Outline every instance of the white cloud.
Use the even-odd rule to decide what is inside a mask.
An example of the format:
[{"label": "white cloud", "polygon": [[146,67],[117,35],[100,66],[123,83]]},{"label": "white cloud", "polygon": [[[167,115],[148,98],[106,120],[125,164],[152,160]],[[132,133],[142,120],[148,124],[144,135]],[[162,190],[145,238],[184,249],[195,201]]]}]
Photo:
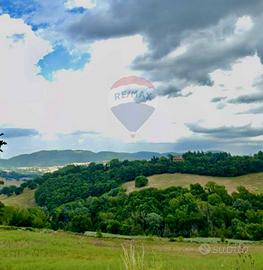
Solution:
[{"label": "white cloud", "polygon": [[[0,55],[2,60],[0,64],[1,75],[1,100],[3,104],[0,108],[1,126],[31,127],[39,130],[49,141],[57,139],[56,134],[72,132],[78,130],[91,130],[103,132],[109,135],[117,136],[119,132],[127,137],[126,132],[112,115],[108,105],[108,93],[113,83],[121,77],[131,74],[129,66],[136,56],[145,51],[145,46],[141,37],[137,36],[98,42],[94,43],[90,48],[91,61],[83,70],[75,71],[62,70],[56,73],[54,82],[48,82],[38,75],[38,69],[36,65],[41,58],[51,51],[51,44],[39,37],[21,20],[11,19],[8,15],[0,16],[0,23],[6,27],[0,29],[0,36],[3,40],[0,46]],[[24,42],[14,42],[6,37],[19,33],[25,34]]]},{"label": "white cloud", "polygon": [[[5,26],[0,28],[0,37],[1,41],[0,46],[0,72],[1,95],[0,118],[1,124],[3,124],[21,127],[36,126],[42,114],[41,110],[44,110],[42,102],[45,96],[46,83],[41,77],[37,76],[38,70],[36,66],[37,62],[46,54],[51,51],[51,46],[48,42],[40,38],[20,19],[12,19],[7,15],[2,15],[0,18],[0,24]],[[24,38],[22,41],[16,42],[9,38],[10,36],[16,34],[23,34]]]},{"label": "white cloud", "polygon": [[251,30],[254,25],[254,23],[251,17],[249,16],[242,16],[241,18],[240,16],[236,22],[235,29],[236,33],[240,33],[249,31],[250,30]]},{"label": "white cloud", "polygon": [[[106,138],[113,138],[116,145],[118,140],[129,142],[145,141],[150,142],[175,142],[184,137],[193,135],[185,124],[195,122],[201,123],[204,127],[229,126],[239,126],[250,124],[255,127],[262,125],[261,115],[240,115],[236,113],[248,110],[254,105],[240,104],[225,104],[225,99],[221,104],[225,109],[218,109],[218,103],[210,103],[211,99],[219,96],[224,97],[228,100],[238,96],[252,93],[256,89],[253,85],[256,79],[263,74],[263,68],[257,55],[237,60],[229,70],[216,70],[211,75],[216,84],[211,87],[189,86],[185,91],[192,92],[192,96],[175,98],[157,97],[156,110],[152,116],[138,132],[135,138],[131,138],[129,132],[116,120],[109,107],[108,100],[108,94],[113,83],[122,77],[132,75],[144,76],[130,69],[130,65],[137,56],[143,54],[147,51],[147,47],[140,35],[95,42],[88,48],[92,59],[82,70],[76,71],[62,70],[56,73],[54,82],[48,82],[38,75],[38,69],[36,65],[41,58],[52,50],[51,44],[39,36],[27,25],[21,20],[11,18],[7,15],[1,15],[0,24],[5,26],[0,28],[0,79],[1,94],[0,121],[1,126],[11,126],[38,129],[41,133],[41,147],[48,145],[54,147],[59,141],[61,134],[71,133],[77,130],[99,131]],[[15,34],[24,34],[24,40],[15,42],[8,37]],[[86,138],[82,136],[77,142],[80,149]],[[169,57],[176,57],[185,51],[173,52]],[[98,141],[92,142],[91,138],[87,137],[90,143],[99,147]],[[35,137],[33,146],[38,145]],[[246,29],[244,25],[238,28]],[[104,140],[100,145],[106,145]]]}]

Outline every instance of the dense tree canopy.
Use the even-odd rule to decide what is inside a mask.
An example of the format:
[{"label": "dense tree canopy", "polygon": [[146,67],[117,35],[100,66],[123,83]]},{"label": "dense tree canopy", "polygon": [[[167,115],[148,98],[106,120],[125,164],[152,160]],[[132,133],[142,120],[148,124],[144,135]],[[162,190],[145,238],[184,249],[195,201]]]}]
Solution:
[{"label": "dense tree canopy", "polygon": [[92,196],[86,199],[79,200],[62,205],[52,211],[52,228],[70,230],[80,232],[89,230],[130,235],[135,235],[139,234],[172,237],[182,236],[187,237],[199,236],[206,237],[223,237],[256,240],[263,240],[263,195],[255,195],[242,188],[232,195],[228,194],[224,187],[210,183],[204,188],[198,184],[192,185],[189,189],[178,187],[174,187],[163,190],[159,190],[151,188],[129,194],[126,194],[122,189],[118,188],[99,197]]}]

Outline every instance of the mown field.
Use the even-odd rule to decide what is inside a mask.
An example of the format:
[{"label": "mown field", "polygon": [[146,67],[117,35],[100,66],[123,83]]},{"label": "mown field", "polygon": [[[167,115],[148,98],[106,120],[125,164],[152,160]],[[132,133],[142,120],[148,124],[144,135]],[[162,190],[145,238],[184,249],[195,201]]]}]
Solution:
[{"label": "mown field", "polygon": [[[210,181],[214,182],[220,185],[224,185],[230,193],[236,190],[238,186],[242,186],[246,187],[249,191],[254,192],[263,192],[263,173],[257,173],[236,177],[223,177],[201,176],[197,175],[185,174],[175,173],[177,174],[166,174],[156,175],[148,177],[149,181],[148,187],[152,187],[162,189],[167,188],[173,186],[178,186],[189,187],[190,184],[199,183],[203,185]],[[126,183],[122,186],[129,192],[136,190],[134,181]]]},{"label": "mown field", "polygon": [[36,206],[35,200],[34,196],[35,190],[25,189],[23,193],[19,195],[13,195],[9,197],[8,197],[4,195],[0,195],[0,201],[6,205],[9,206],[13,206],[25,208],[29,207],[33,207]]},{"label": "mown field", "polygon": [[[171,242],[167,239],[157,239],[127,240],[115,238],[103,238],[89,237],[81,235],[76,235],[63,232],[32,231],[18,230],[8,230],[0,229],[0,270],[50,270],[113,270],[117,269],[150,270],[162,269],[187,270],[204,270],[231,269],[235,270],[244,269],[254,269],[259,270],[263,268],[263,245],[257,244],[245,244],[248,249],[248,254],[241,256],[235,253],[231,254],[216,254],[202,255],[199,250],[200,244],[196,243],[175,242]],[[226,248],[227,244],[210,244],[210,248]],[[123,247],[126,253],[126,261],[124,257]],[[132,263],[132,257],[134,260],[134,266]]]}]

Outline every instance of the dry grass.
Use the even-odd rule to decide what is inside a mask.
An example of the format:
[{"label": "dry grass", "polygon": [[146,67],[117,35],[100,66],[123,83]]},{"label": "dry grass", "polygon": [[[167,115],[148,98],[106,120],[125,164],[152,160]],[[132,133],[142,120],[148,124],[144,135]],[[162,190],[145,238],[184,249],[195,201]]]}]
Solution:
[{"label": "dry grass", "polygon": [[19,195],[13,195],[9,197],[2,195],[0,197],[0,201],[9,206],[13,206],[25,208],[37,206],[36,205],[34,197],[35,190],[33,190],[25,189],[23,193]]},{"label": "dry grass", "polygon": [[128,248],[123,245],[122,246],[123,252],[122,259],[125,270],[144,270],[145,268],[145,254],[144,247],[142,247],[142,251],[140,252],[136,251],[136,248],[134,244],[130,244],[130,247]]},{"label": "dry grass", "polygon": [[[199,183],[204,186],[206,184],[210,181],[212,181],[220,185],[224,185],[230,193],[236,191],[237,187],[242,185],[252,192],[263,192],[263,173],[259,173],[251,174],[246,175],[237,177],[217,177],[205,176],[186,174],[181,174],[178,173],[174,174],[167,174],[155,175],[148,178],[149,180],[148,186],[143,188],[152,187],[162,189],[167,188],[172,186],[176,186],[189,187],[190,184]],[[134,181],[126,183],[122,186],[128,191],[126,192],[131,192],[139,189],[135,187]]]}]

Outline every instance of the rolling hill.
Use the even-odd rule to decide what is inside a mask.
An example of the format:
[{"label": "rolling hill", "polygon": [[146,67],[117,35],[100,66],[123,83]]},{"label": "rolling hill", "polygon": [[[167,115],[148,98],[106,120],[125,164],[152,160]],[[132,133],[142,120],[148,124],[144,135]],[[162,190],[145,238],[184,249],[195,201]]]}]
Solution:
[{"label": "rolling hill", "polygon": [[30,154],[25,154],[13,157],[9,159],[0,159],[0,168],[26,167],[41,167],[56,166],[60,166],[72,163],[100,162],[114,159],[125,160],[148,160],[154,156],[158,157],[168,155],[154,152],[139,152],[133,153],[117,152],[113,152],[105,151],[96,153],[91,151],[79,150],[54,150],[50,151],[43,151],[37,152]]},{"label": "rolling hill", "polygon": [[24,208],[27,208],[36,206],[34,195],[35,194],[35,190],[32,190],[26,189],[22,194],[18,195],[13,195],[9,197],[2,195],[0,195],[0,201],[6,205],[8,206],[12,206]]},{"label": "rolling hill", "polygon": [[[155,175],[148,177],[149,181],[148,185],[143,188],[155,187],[153,188],[164,189],[173,186],[178,186],[187,187],[191,184],[199,183],[204,186],[207,182],[211,181],[216,183],[219,185],[224,185],[229,192],[231,193],[236,190],[238,186],[242,186],[246,187],[249,191],[254,192],[263,192],[263,173],[257,173],[251,174],[235,177],[224,177],[202,176],[198,175],[186,174],[174,173],[176,174],[167,174]],[[127,188],[127,192],[131,192],[139,189],[135,187],[134,181],[130,181],[122,185],[126,190]]]},{"label": "rolling hill", "polygon": [[[237,177],[217,177],[205,176],[186,174],[181,174],[177,173],[175,174],[166,174],[156,175],[148,177],[149,183],[146,187],[138,189],[139,188],[135,188],[134,181],[128,182],[122,185],[129,193],[135,191],[151,187],[160,189],[164,189],[169,187],[176,186],[189,187],[190,183],[191,184],[199,183],[204,186],[207,182],[211,181],[216,183],[219,185],[224,185],[230,194],[236,190],[238,186],[242,186],[246,187],[249,191],[259,193],[263,193],[263,173],[259,173],[251,174],[246,175]],[[33,207],[36,205],[34,197],[35,190],[30,190],[26,189],[22,194],[9,197],[2,195],[0,196],[0,200],[5,204],[10,206],[25,207]]]}]

